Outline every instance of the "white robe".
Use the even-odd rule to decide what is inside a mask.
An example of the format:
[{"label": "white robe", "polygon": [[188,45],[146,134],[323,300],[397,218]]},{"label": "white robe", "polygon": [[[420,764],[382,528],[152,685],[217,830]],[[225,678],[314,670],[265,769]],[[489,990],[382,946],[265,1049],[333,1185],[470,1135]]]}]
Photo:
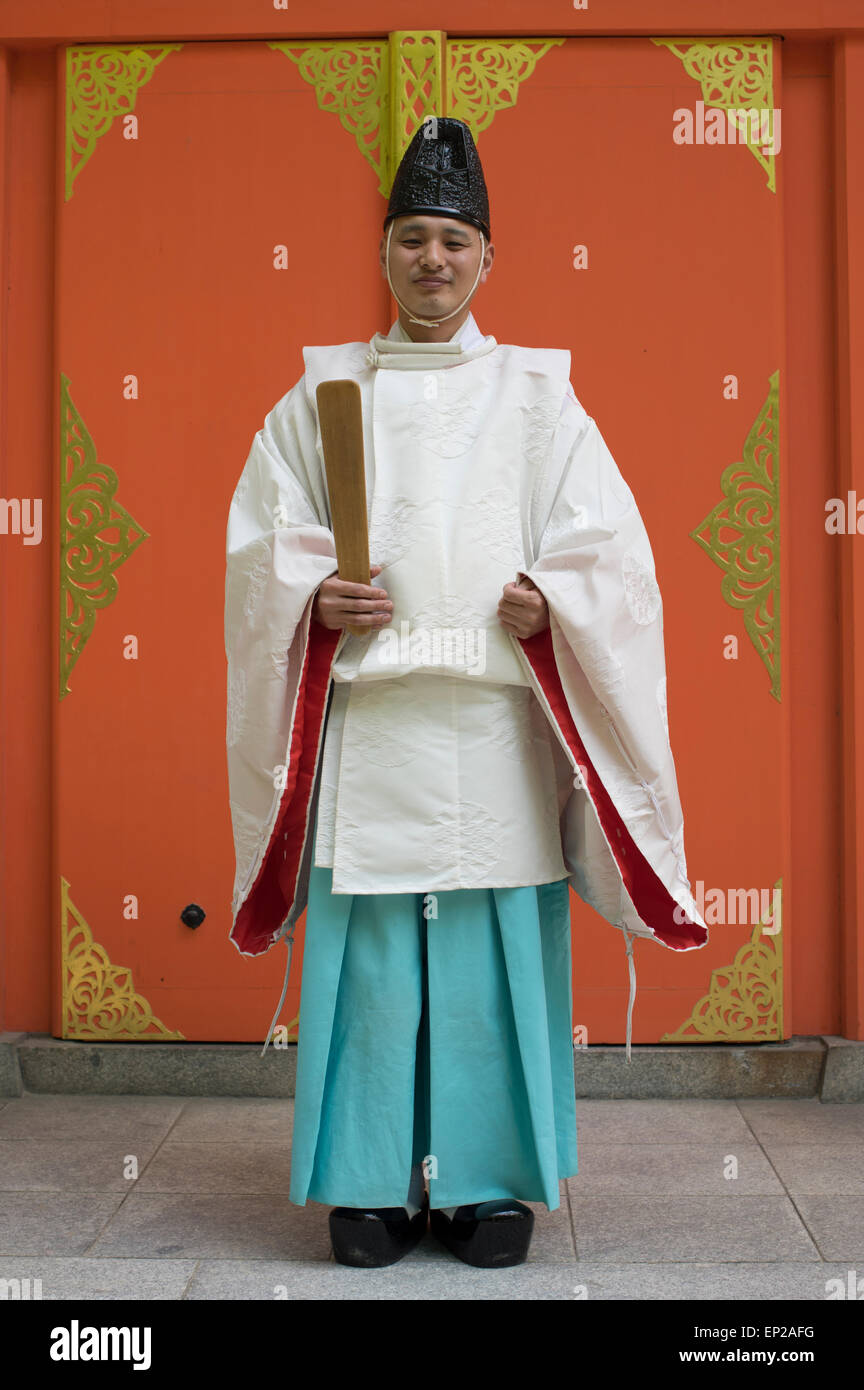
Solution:
[{"label": "white robe", "polygon": [[[227,757],[236,860],[231,938],[243,954],[259,954],[292,933],[306,902],[313,852],[324,863],[332,848],[335,891],[381,892],[548,881],[565,873],[574,891],[624,934],[631,976],[628,1041],[634,989],[632,938],[652,939],[675,951],[700,948],[709,936],[687,879],[682,814],[669,735],[661,603],[650,544],[633,495],[569,382],[570,351],[507,346],[479,333],[471,318],[451,343],[405,343],[397,325],[370,341],[304,348],[305,374],[270,411],[255,438],[232,500],[227,529],[225,641],[228,664]],[[315,392],[320,380],[356,379],[362,398],[371,559],[386,566],[380,577],[395,604],[392,632],[407,623],[471,629],[487,636],[483,672],[388,662],[386,641],[334,632],[311,620],[312,596],[336,565]],[[526,573],[548,601],[550,628],[524,641],[504,632],[495,616],[502,586]],[[311,830],[319,799],[323,812],[317,846]]]}]

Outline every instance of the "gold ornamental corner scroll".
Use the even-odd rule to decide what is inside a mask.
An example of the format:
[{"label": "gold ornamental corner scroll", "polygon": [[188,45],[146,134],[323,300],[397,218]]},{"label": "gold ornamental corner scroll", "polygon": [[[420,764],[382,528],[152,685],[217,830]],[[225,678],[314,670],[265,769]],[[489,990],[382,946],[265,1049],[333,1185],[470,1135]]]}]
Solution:
[{"label": "gold ornamental corner scroll", "polygon": [[775,881],[772,897],[775,907],[771,920],[764,913],[755,924],[749,938],[738,949],[731,965],[713,970],[708,991],[696,1002],[689,1016],[676,1031],[662,1034],[661,1042],[778,1042],[783,1040],[783,948],[782,925],[782,879]]},{"label": "gold ornamental corner scroll", "polygon": [[90,927],[71,899],[69,882],[61,876],[61,924],[62,1038],[67,1039],[98,1041],[185,1041],[183,1033],[168,1028],[155,1016],[146,998],[135,990],[131,970],[112,963],[103,947],[95,941]]},{"label": "gold ornamental corner scroll", "polygon": [[564,38],[531,38],[488,40],[448,40],[444,31],[393,31],[385,41],[272,42],[267,45],[294,61],[302,78],[314,88],[319,108],[336,115],[376,174],[380,193],[387,198],[401,157],[421,123],[433,116],[444,114],[467,122],[476,141],[498,113],[516,105],[520,85],[531,77],[539,60],[554,46],[566,43]]},{"label": "gold ornamental corner scroll", "polygon": [[776,192],[775,160],[780,148],[780,112],[774,107],[773,40],[769,37],[678,38],[651,38],[652,43],[666,48],[681,61],[687,75],[699,83],[704,106],[709,112],[722,113],[724,120],[718,121],[719,130],[734,132],[735,143],[745,145],[766,173],[768,191]]}]

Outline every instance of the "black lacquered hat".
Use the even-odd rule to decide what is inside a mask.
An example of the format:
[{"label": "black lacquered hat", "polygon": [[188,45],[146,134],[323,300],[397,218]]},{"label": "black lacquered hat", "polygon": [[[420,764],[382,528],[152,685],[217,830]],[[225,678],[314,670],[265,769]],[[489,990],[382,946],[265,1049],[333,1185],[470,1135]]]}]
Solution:
[{"label": "black lacquered hat", "polygon": [[464,121],[448,117],[428,117],[416,131],[400,163],[392,186],[384,229],[393,218],[415,213],[454,217],[479,227],[488,242],[491,234],[488,195],[480,159],[469,127]]}]

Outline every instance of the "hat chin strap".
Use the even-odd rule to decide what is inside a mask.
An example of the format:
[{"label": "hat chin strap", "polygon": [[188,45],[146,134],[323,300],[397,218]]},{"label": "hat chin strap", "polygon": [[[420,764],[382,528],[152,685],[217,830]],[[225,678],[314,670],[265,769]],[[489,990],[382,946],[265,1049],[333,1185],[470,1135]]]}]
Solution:
[{"label": "hat chin strap", "polygon": [[389,262],[390,241],[394,223],[392,219],[388,226],[385,260],[385,266],[389,287],[398,306],[407,315],[409,322],[432,327],[444,322],[459,312],[468,303],[476,289],[482,269],[485,252],[485,239],[482,230],[478,229],[481,243],[481,254],[477,272],[473,285],[464,299],[454,310],[438,319],[430,320],[415,317],[397,295],[390,275]]}]

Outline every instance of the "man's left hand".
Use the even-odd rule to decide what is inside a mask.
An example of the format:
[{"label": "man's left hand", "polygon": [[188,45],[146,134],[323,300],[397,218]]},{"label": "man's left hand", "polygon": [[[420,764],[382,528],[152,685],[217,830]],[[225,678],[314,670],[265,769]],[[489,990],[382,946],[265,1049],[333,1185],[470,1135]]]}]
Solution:
[{"label": "man's left hand", "polygon": [[547,604],[541,592],[527,576],[523,576],[518,583],[510,583],[504,586],[498,608],[499,621],[505,630],[520,638],[528,638],[542,631],[549,626],[549,613]]}]

